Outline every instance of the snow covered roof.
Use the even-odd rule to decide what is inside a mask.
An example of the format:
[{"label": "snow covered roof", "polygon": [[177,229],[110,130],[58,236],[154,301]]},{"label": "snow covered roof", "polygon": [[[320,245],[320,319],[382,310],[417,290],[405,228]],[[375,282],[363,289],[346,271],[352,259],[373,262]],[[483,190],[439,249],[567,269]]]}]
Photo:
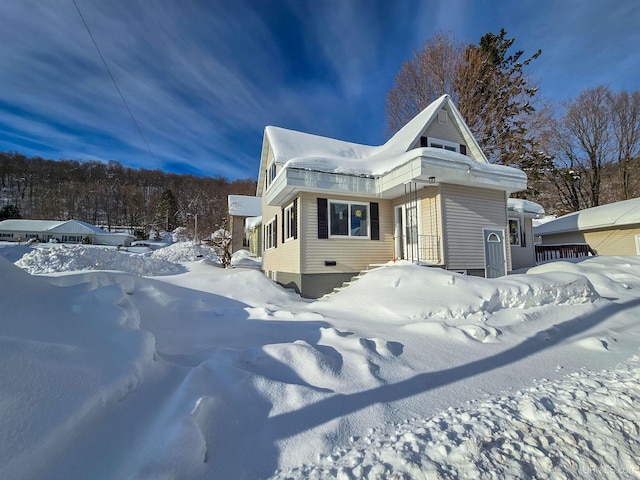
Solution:
[{"label": "snow covered roof", "polygon": [[534,202],[522,199],[509,198],[507,202],[507,207],[509,211],[512,211],[530,218],[534,218],[538,219],[544,217],[545,213],[544,208],[540,205]]},{"label": "snow covered roof", "polygon": [[66,222],[61,221],[33,220],[13,219],[9,219],[0,222],[0,230],[22,232],[46,231],[56,227]]},{"label": "snow covered roof", "polygon": [[545,223],[535,228],[534,231],[536,235],[540,235],[589,230],[611,227],[624,226],[636,224],[640,225],[640,197],[628,200],[622,201],[595,207],[566,215]]},{"label": "snow covered roof", "polygon": [[[289,200],[294,191],[311,188],[318,190],[333,190],[332,186],[339,184],[340,193],[394,198],[399,186],[407,182],[437,182],[498,188],[510,192],[526,189],[526,174],[518,169],[489,163],[449,96],[444,94],[410,121],[382,146],[369,146],[271,126],[265,128],[263,149],[257,195],[262,195],[265,171],[271,159],[282,167],[278,175],[281,179],[271,182],[267,203],[273,205]],[[442,109],[446,110],[466,143],[467,154],[448,151],[440,148],[418,147],[420,139]],[[372,182],[349,179],[339,180],[314,173],[376,179]],[[294,170],[313,173],[290,173]]]},{"label": "snow covered roof", "polygon": [[93,225],[78,220],[58,221],[38,220],[11,219],[0,222],[0,230],[19,232],[38,232],[61,233],[67,234],[71,233],[100,235],[109,235],[109,233]]},{"label": "snow covered roof", "polygon": [[262,201],[261,197],[237,195],[228,195],[228,201],[229,215],[234,216],[252,217],[261,215],[262,209]]},{"label": "snow covered roof", "polygon": [[[404,154],[413,148],[440,110],[446,105],[454,121],[470,146],[472,157],[465,157],[471,162],[489,164],[448,95],[444,95],[431,104],[410,121],[382,146],[369,146],[271,126],[265,127],[265,137],[269,141],[276,163],[292,168],[309,169],[331,173],[378,176],[388,172],[407,161]],[[443,154],[443,149],[425,148],[432,154]]]},{"label": "snow covered roof", "polygon": [[257,227],[262,224],[262,216],[257,216],[255,217],[248,217],[245,221],[245,231],[249,232],[253,230]]}]

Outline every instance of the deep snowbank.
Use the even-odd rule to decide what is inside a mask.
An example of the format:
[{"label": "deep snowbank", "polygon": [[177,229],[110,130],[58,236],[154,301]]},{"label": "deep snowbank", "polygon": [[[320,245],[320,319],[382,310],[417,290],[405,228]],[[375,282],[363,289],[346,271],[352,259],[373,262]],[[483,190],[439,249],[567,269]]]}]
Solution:
[{"label": "deep snowbank", "polygon": [[47,459],[62,455],[75,436],[90,424],[91,418],[109,403],[121,401],[143,381],[145,368],[154,360],[155,340],[151,334],[138,330],[139,314],[126,295],[118,286],[108,286],[92,290],[80,287],[60,288],[49,284],[45,278],[36,278],[18,269],[4,258],[0,258],[0,290],[2,294],[2,313],[0,317],[0,358],[1,372],[0,407],[0,478],[43,478],[47,476]]},{"label": "deep snowbank", "polygon": [[[556,272],[552,274],[516,275],[491,280],[463,275],[438,268],[402,264],[381,267],[368,273],[348,288],[327,298],[314,307],[322,311],[344,311],[354,305],[367,305],[368,309],[387,319],[408,320],[442,318],[457,319],[480,318],[503,309],[522,309],[546,305],[577,304],[592,302],[600,297],[589,281],[583,274]],[[377,295],[370,295],[373,290]]]}]

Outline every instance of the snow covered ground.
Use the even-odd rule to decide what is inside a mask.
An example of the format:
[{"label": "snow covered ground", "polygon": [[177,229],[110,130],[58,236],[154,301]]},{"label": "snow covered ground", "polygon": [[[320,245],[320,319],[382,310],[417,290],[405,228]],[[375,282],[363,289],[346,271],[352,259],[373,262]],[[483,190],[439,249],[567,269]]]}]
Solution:
[{"label": "snow covered ground", "polygon": [[143,247],[126,251],[91,247],[58,245],[35,248],[0,243],[0,479],[121,479],[370,478],[639,478],[640,418],[636,405],[640,396],[640,259],[633,257],[594,257],[578,262],[553,262],[507,278],[487,280],[409,264],[381,267],[327,300],[307,301],[269,281],[247,255],[234,258],[236,269],[221,269],[207,248],[183,242],[152,251]]}]

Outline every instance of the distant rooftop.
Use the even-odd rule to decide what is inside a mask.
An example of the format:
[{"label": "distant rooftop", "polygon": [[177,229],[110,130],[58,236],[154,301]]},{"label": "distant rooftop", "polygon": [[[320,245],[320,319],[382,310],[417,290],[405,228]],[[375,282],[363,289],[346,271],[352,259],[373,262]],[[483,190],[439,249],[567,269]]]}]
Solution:
[{"label": "distant rooftop", "polygon": [[228,203],[229,215],[235,216],[252,217],[260,216],[262,213],[262,197],[236,195],[228,195]]},{"label": "distant rooftop", "polygon": [[565,215],[554,220],[545,223],[535,228],[535,235],[541,235],[578,231],[591,230],[615,226],[623,226],[635,224],[640,224],[640,197],[628,200],[622,201],[591,208]]}]

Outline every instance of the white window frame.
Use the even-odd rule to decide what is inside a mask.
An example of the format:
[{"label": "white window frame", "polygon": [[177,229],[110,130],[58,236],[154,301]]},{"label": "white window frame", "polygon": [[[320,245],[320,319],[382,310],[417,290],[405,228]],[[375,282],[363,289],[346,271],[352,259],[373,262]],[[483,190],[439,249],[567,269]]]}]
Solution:
[{"label": "white window frame", "polygon": [[271,221],[264,225],[264,246],[265,250],[273,249],[276,248],[277,242],[276,236],[277,232],[277,228],[274,228],[276,222],[276,218],[271,220]]},{"label": "white window frame", "polygon": [[276,176],[277,169],[275,161],[275,159],[269,166],[266,173],[267,176],[266,180],[267,186],[268,189],[272,183]]},{"label": "white window frame", "polygon": [[294,240],[294,234],[296,227],[293,223],[297,221],[297,216],[294,211],[294,204],[293,202],[284,209],[284,241]]},{"label": "white window frame", "polygon": [[443,125],[448,125],[448,112],[445,110],[440,110],[438,113],[438,124]]},{"label": "white window frame", "polygon": [[[508,229],[510,245],[520,247],[521,245],[521,231],[520,220],[516,218],[509,218],[508,221]],[[516,226],[515,239],[515,243],[513,240],[511,229],[511,222],[515,222]]]},{"label": "white window frame", "polygon": [[[371,207],[369,202],[364,202],[340,200],[328,200],[328,224],[329,238],[340,238],[344,239],[348,238],[353,239],[371,239]],[[332,234],[332,204],[341,204],[348,205],[348,234],[346,235]],[[366,207],[367,218],[366,216],[367,230],[367,235],[351,235],[352,229],[351,223],[352,213],[352,207],[354,206]]]},{"label": "white window frame", "polygon": [[436,138],[432,137],[427,137],[427,143],[430,148],[440,148],[448,151],[452,151],[460,154],[460,145],[456,143]]}]

